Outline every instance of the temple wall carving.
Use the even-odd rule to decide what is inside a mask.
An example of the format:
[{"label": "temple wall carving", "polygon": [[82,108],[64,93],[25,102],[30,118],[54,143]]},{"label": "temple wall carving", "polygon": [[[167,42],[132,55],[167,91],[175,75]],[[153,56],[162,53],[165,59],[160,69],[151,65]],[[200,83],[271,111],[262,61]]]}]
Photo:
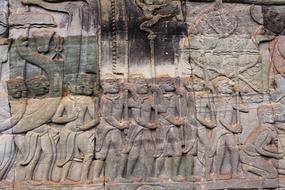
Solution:
[{"label": "temple wall carving", "polygon": [[284,36],[285,16],[285,0],[0,0],[0,189],[75,189],[122,190],[170,190],[275,189],[285,189],[285,40]]}]

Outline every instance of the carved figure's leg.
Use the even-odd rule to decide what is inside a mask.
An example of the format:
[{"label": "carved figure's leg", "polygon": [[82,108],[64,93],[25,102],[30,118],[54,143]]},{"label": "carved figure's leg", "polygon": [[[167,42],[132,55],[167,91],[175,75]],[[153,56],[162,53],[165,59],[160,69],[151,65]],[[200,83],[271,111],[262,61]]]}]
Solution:
[{"label": "carved figure's leg", "polygon": [[47,180],[52,180],[48,178],[50,177],[49,176],[51,169],[52,171],[51,165],[52,167],[53,157],[53,145],[50,138],[48,134],[44,134],[40,139],[41,143],[42,154],[43,154],[42,158],[43,158],[41,162],[43,164],[42,173],[42,180],[49,181]]},{"label": "carved figure's leg", "polygon": [[184,171],[185,169],[185,173],[187,180],[188,181],[193,181],[192,176],[193,176],[194,162],[194,156],[192,155],[187,155],[189,154],[185,155],[185,165],[183,165]]},{"label": "carved figure's leg", "polygon": [[206,152],[205,159],[205,176],[206,180],[209,180],[207,181],[211,180],[211,172],[213,164],[213,158],[209,157],[208,156]]},{"label": "carved figure's leg", "polygon": [[[153,176],[153,171],[154,161],[155,161],[153,156],[154,152],[152,148],[151,149],[152,143],[148,144],[150,145],[145,145],[144,148],[143,156],[144,158],[144,163],[146,170],[144,177],[144,180],[146,180],[151,177]],[[148,142],[142,142],[145,143],[150,143]],[[149,147],[151,148],[146,148]]]},{"label": "carved figure's leg", "polygon": [[[34,156],[30,163],[26,166],[26,175],[25,179],[28,180],[33,180],[34,172],[36,166],[40,158],[41,152],[41,148],[39,144],[38,144],[35,151]],[[39,143],[38,141],[37,143]]]},{"label": "carved figure's leg", "polygon": [[103,146],[100,151],[95,152],[95,160],[96,158],[94,169],[94,176],[93,181],[100,181],[100,179],[99,179],[105,165],[105,163],[111,144],[111,142],[110,131],[106,136],[104,141]]},{"label": "carved figure's leg", "polygon": [[262,177],[269,179],[273,179],[277,177],[278,176],[278,172],[276,168],[274,167],[272,163],[269,162],[265,159],[260,156],[250,156],[243,152],[241,152],[241,155],[242,167],[244,171],[250,172]]},{"label": "carved figure's leg", "polygon": [[68,176],[69,172],[72,162],[73,161],[68,161],[62,168],[61,178],[60,182],[63,183],[65,182]]},{"label": "carved figure's leg", "polygon": [[226,141],[225,136],[221,136],[223,137],[220,137],[218,141],[216,147],[217,145],[216,157],[215,155],[214,162],[214,169],[215,177],[217,177],[218,178],[221,173],[221,168],[224,160],[226,145]]},{"label": "carved figure's leg", "polygon": [[234,136],[232,135],[227,135],[226,138],[226,142],[228,150],[229,148],[230,154],[231,164],[233,177],[237,177],[238,175],[239,156],[239,152],[237,144]]},{"label": "carved figure's leg", "polygon": [[128,159],[127,170],[127,176],[129,177],[133,175],[133,172],[137,163],[139,159],[141,145],[135,143],[129,153]]},{"label": "carved figure's leg", "polygon": [[162,171],[165,161],[165,157],[163,156],[161,156],[157,158],[155,164],[155,177],[159,177],[162,173]]},{"label": "carved figure's leg", "polygon": [[91,165],[93,160],[94,154],[93,155],[94,145],[89,141],[89,137],[88,133],[84,133],[80,135],[79,134],[77,141],[79,150],[82,152],[83,152],[84,156],[82,169],[81,178],[81,183],[87,183],[88,181],[88,177],[89,169]]},{"label": "carved figure's leg", "polygon": [[103,167],[104,169],[105,162],[102,160],[95,160],[94,173],[93,182],[96,183],[99,179],[102,172]]}]

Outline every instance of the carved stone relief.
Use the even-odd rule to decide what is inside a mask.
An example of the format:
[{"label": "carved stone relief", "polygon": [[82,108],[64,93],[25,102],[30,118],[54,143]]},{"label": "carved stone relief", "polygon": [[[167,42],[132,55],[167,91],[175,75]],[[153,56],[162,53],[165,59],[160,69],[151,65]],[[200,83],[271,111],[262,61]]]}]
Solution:
[{"label": "carved stone relief", "polygon": [[0,6],[0,189],[67,189],[130,190],[253,189],[285,189],[285,184],[285,94],[285,53],[284,46],[285,0],[91,0],[1,0]]}]

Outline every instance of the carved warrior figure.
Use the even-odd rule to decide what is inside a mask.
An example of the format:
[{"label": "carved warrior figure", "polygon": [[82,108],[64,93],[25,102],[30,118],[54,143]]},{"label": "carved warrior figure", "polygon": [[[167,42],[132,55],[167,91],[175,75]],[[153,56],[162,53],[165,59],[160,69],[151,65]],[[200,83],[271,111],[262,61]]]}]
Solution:
[{"label": "carved warrior figure", "polygon": [[105,160],[108,167],[112,170],[110,174],[114,175],[109,177],[114,178],[118,181],[123,180],[123,173],[126,166],[127,158],[125,154],[122,154],[123,144],[123,130],[128,128],[128,121],[124,120],[124,109],[127,109],[125,102],[125,98],[120,91],[119,81],[111,74],[106,74],[102,81],[103,93],[101,100],[101,111],[102,117],[100,123],[97,128],[96,131],[95,167],[94,181],[100,180],[100,175],[104,166]]},{"label": "carved warrior figure", "polygon": [[153,157],[155,149],[154,136],[154,130],[156,127],[152,117],[153,110],[155,109],[154,101],[153,97],[149,93],[149,87],[146,80],[140,75],[134,75],[130,76],[130,80],[131,84],[127,87],[130,91],[132,95],[128,101],[128,105],[131,109],[131,113],[132,117],[129,128],[128,133],[127,140],[127,144],[124,153],[128,153],[127,176],[129,177],[133,175],[134,170],[137,165],[143,167],[140,174],[145,180],[152,176],[153,170],[154,157]]},{"label": "carved warrior figure", "polygon": [[181,163],[182,149],[182,141],[181,137],[180,128],[185,122],[185,118],[180,116],[177,110],[179,110],[178,95],[175,93],[176,89],[175,80],[167,76],[161,76],[158,82],[160,90],[158,92],[158,99],[159,107],[158,105],[159,117],[159,126],[156,130],[156,152],[154,156],[156,157],[155,173],[155,177],[162,177],[162,170],[164,166],[169,178],[176,180],[175,178],[178,176],[178,171]]},{"label": "carved warrior figure", "polygon": [[151,28],[161,20],[161,19],[166,18],[176,18],[177,21],[183,21],[184,19],[181,6],[181,1],[179,0],[165,0],[161,1],[155,0],[137,0],[135,1],[138,7],[142,10],[145,17],[148,20],[144,22],[140,25],[140,29],[148,33],[149,33],[148,38],[151,39],[155,38],[155,35]]},{"label": "carved warrior figure", "polygon": [[[232,169],[232,177],[238,177],[239,151],[238,149],[236,136],[233,134],[241,132],[241,126],[236,124],[227,124],[222,125],[220,115],[217,115],[217,113],[211,113],[215,115],[211,120],[206,120],[197,115],[197,120],[206,128],[199,131],[199,138],[202,145],[204,146],[205,150],[199,150],[204,152],[205,166],[205,174],[207,179],[209,180],[213,164],[214,166],[214,176],[212,177],[219,178],[221,175],[221,170],[223,163],[226,151],[228,151],[230,155],[230,161]],[[221,95],[225,95],[232,94],[234,82],[229,79],[225,77],[217,77],[213,82],[214,89]],[[238,110],[239,108],[234,107]],[[242,111],[241,109],[237,111]]]},{"label": "carved warrior figure", "polygon": [[[277,129],[275,125],[276,118],[274,114],[274,104],[268,104],[264,105],[260,105],[257,109],[258,113],[259,126],[252,131],[247,138],[243,147],[240,153],[243,170],[257,175],[266,178],[270,179],[277,178],[279,171],[284,173],[284,169],[279,168],[278,159],[282,159],[284,156],[283,150],[280,150],[281,145],[278,136]],[[284,128],[281,129],[284,131]]]},{"label": "carved warrior figure", "polygon": [[94,155],[94,145],[95,131],[90,129],[96,126],[99,122],[98,110],[98,106],[95,106],[98,102],[97,98],[94,103],[92,96],[94,84],[92,82],[90,75],[81,73],[83,74],[79,74],[75,87],[71,86],[69,87],[70,93],[69,95],[64,97],[61,102],[52,120],[55,123],[61,124],[65,124],[64,128],[60,131],[60,138],[58,146],[58,160],[57,165],[63,168],[61,176],[61,182],[65,182],[67,177],[73,160],[77,160],[82,161],[81,183],[86,183],[88,179],[88,175],[90,166],[91,166]]},{"label": "carved warrior figure", "polygon": [[184,88],[178,89],[182,92],[177,93],[182,97],[180,97],[179,102],[181,108],[179,108],[180,115],[185,116],[187,120],[186,121],[185,125],[181,128],[182,132],[183,153],[181,167],[179,175],[185,176],[187,181],[191,181],[193,180],[192,175],[193,177],[194,162],[194,158],[197,154],[198,142],[198,128],[197,124],[198,124],[195,116],[196,114],[195,95],[192,88],[194,87],[192,81],[191,83],[192,78],[189,78],[185,80],[184,79],[183,83],[186,90],[182,89]]}]

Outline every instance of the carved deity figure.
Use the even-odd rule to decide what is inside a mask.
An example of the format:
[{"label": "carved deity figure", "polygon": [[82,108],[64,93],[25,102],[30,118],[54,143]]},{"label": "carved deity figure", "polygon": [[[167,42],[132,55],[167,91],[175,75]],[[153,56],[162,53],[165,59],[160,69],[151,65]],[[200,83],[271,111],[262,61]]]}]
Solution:
[{"label": "carved deity figure", "polygon": [[155,0],[137,0],[135,1],[138,7],[142,10],[145,17],[145,18],[149,20],[143,22],[140,26],[140,29],[148,33],[148,38],[151,39],[155,38],[155,35],[151,28],[161,20],[161,19],[166,18],[176,18],[177,21],[183,21],[184,19],[181,6],[181,1],[179,0],[161,0],[163,1]]},{"label": "carved deity figure", "polygon": [[101,106],[101,120],[96,130],[96,134],[95,165],[95,170],[94,181],[100,180],[100,176],[106,160],[106,165],[111,171],[112,176],[106,176],[112,178],[118,181],[123,180],[123,176],[126,165],[127,158],[126,155],[122,154],[123,145],[124,137],[123,130],[128,128],[128,121],[124,120],[124,109],[127,109],[125,103],[125,98],[123,94],[120,90],[120,84],[118,80],[111,74],[106,74],[102,81],[103,93],[100,104]]},{"label": "carved deity figure", "polygon": [[284,158],[284,153],[282,149],[280,150],[281,145],[278,136],[277,129],[275,125],[276,118],[274,114],[274,104],[266,104],[264,105],[259,105],[257,109],[258,114],[259,126],[252,131],[247,138],[240,152],[240,157],[242,165],[243,170],[257,175],[269,179],[273,179],[278,177],[278,173],[279,169],[278,162],[277,160]]},{"label": "carved deity figure", "polygon": [[132,116],[128,132],[126,150],[125,148],[124,153],[128,153],[127,175],[128,177],[132,176],[136,166],[140,166],[141,170],[140,176],[142,176],[144,181],[148,180],[153,174],[153,169],[155,145],[154,139],[155,131],[156,126],[153,119],[153,112],[155,108],[154,103],[154,98],[150,95],[149,91],[149,87],[146,80],[140,75],[132,75],[130,78],[131,85],[127,87],[132,95],[128,100],[128,107],[131,108],[131,114]]},{"label": "carved deity figure", "polygon": [[98,106],[94,105],[99,102],[96,98],[95,102],[91,96],[92,94],[94,85],[89,75],[87,74],[79,74],[75,87],[70,86],[70,94],[64,97],[61,102],[52,120],[55,123],[61,124],[65,124],[64,128],[60,132],[59,136],[60,136],[58,147],[58,160],[57,165],[63,168],[61,176],[61,182],[65,183],[73,160],[82,161],[82,170],[80,182],[85,184],[88,180],[89,169],[92,163],[94,155],[94,143],[95,133],[92,129],[97,125],[99,121],[98,110]]},{"label": "carved deity figure", "polygon": [[185,117],[181,117],[178,111],[179,109],[178,96],[175,92],[176,90],[175,79],[174,79],[167,75],[168,76],[161,76],[159,79],[158,84],[161,92],[158,93],[159,115],[159,120],[158,118],[159,125],[156,131],[156,152],[154,156],[156,157],[155,173],[155,177],[163,177],[162,172],[163,167],[165,167],[165,170],[168,176],[166,178],[170,177],[172,180],[176,180],[181,162],[182,154],[182,140],[180,131],[180,127],[185,124]]},{"label": "carved deity figure", "polygon": [[[239,157],[239,153],[236,136],[233,134],[241,131],[240,126],[235,124],[228,124],[227,127],[221,124],[222,114],[217,115],[216,111],[210,113],[215,115],[210,120],[202,118],[198,113],[197,120],[206,128],[199,130],[198,134],[201,144],[204,146],[205,150],[199,150],[204,152],[205,166],[205,171],[206,179],[210,181],[211,177],[210,175],[213,165],[214,167],[214,178],[221,178],[221,169],[224,161],[225,153],[228,152],[230,157],[231,170],[232,178],[239,176],[238,171]],[[233,81],[225,77],[218,77],[213,80],[213,86],[215,91],[220,95],[228,95],[233,93],[233,89],[234,85]],[[213,110],[214,105],[207,105]],[[213,104],[211,101],[209,104]]]}]

